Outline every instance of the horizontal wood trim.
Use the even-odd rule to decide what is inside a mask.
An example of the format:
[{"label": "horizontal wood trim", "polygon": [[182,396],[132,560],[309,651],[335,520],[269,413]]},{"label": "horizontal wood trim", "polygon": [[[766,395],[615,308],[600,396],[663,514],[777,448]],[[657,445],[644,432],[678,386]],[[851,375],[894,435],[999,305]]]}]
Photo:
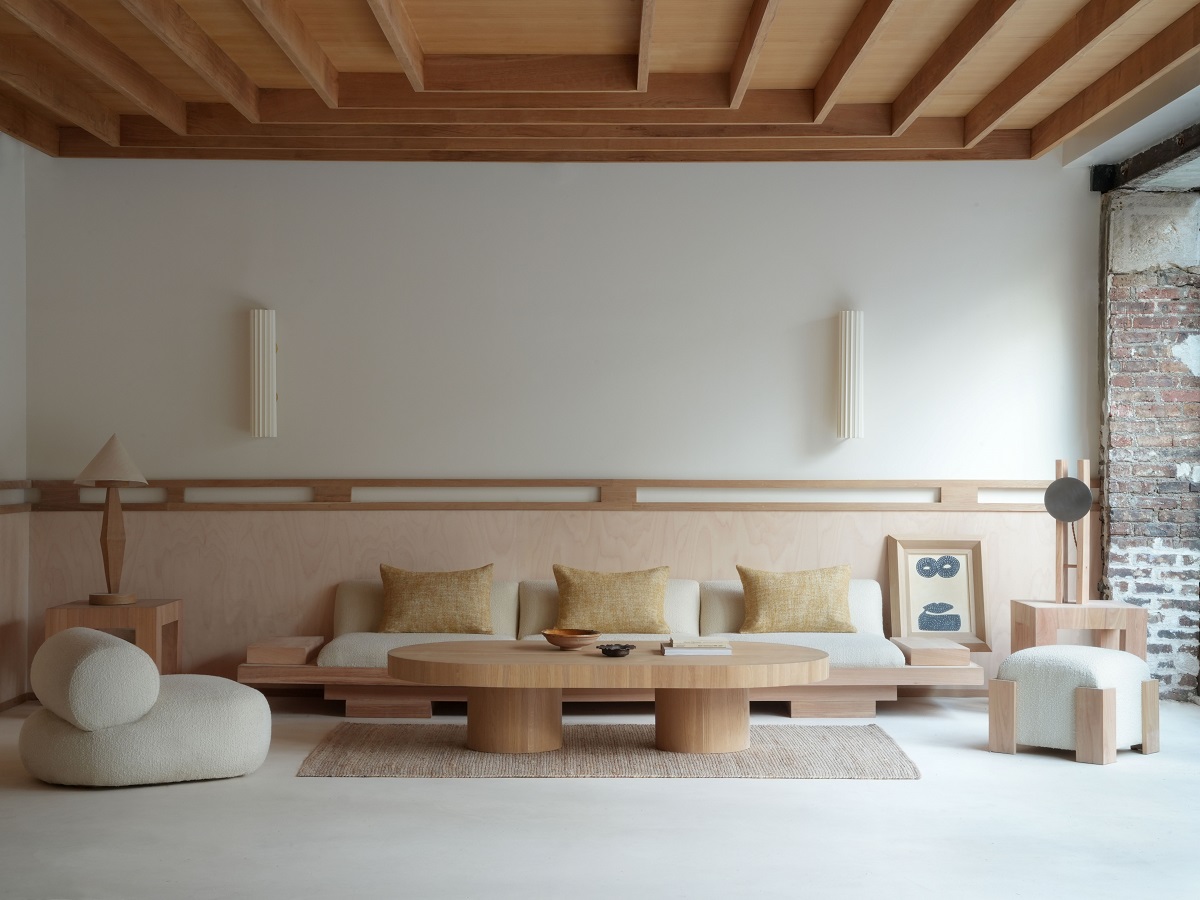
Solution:
[{"label": "horizontal wood trim", "polygon": [[[999,480],[851,480],[829,481],[801,480],[706,480],[469,479],[230,479],[152,480],[148,487],[166,489],[167,501],[159,503],[124,502],[125,511],[344,510],[604,510],[691,511],[747,510],[756,511],[870,511],[1025,512],[1045,514],[1045,506],[1035,503],[983,503],[966,498],[977,498],[981,489],[1045,490],[1049,481]],[[931,502],[874,500],[856,501],[821,500],[789,502],[729,500],[662,502],[638,502],[638,488],[810,491],[876,491],[883,495],[890,491],[929,490],[942,498]],[[539,500],[350,501],[354,487],[480,489],[503,488],[596,488],[598,500],[590,502]],[[185,499],[187,488],[309,488],[313,501],[205,502]],[[31,508],[40,512],[99,510],[104,502],[80,502],[80,488],[71,481],[35,480],[31,484],[39,493]]]},{"label": "horizontal wood trim", "polygon": [[36,699],[34,694],[30,692],[26,692],[9,699],[0,701],[0,712],[16,707],[28,701],[32,701]]},{"label": "horizontal wood trim", "polygon": [[0,505],[0,515],[28,512],[32,511],[32,505],[28,503],[14,504]]}]

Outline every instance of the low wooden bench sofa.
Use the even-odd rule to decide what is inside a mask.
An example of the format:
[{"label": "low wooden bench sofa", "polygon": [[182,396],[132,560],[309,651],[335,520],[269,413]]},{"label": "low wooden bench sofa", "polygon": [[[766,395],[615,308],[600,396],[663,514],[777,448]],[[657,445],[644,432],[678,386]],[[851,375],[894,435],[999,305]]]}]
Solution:
[{"label": "low wooden bench sofa", "polygon": [[[556,624],[558,591],[553,579],[495,583],[492,592],[493,630],[492,635],[375,633],[384,601],[381,582],[350,581],[339,584],[335,593],[334,638],[297,636],[273,638],[251,644],[237,674],[239,682],[257,686],[321,686],[326,699],[345,701],[345,715],[359,717],[430,717],[434,701],[465,701],[465,689],[412,684],[391,678],[387,672],[386,651],[399,646],[447,640],[543,640],[539,632]],[[744,615],[744,600],[740,581],[693,581],[673,579],[669,582],[664,613],[672,634],[795,644],[821,649],[830,655],[831,676],[820,684],[753,690],[751,701],[785,701],[792,717],[874,717],[878,700],[895,700],[900,686],[983,686],[985,670],[970,661],[968,649],[949,640],[887,639],[883,626],[883,599],[879,584],[872,580],[851,580],[850,604],[855,633],[799,633],[739,634]],[[653,701],[651,690],[564,690],[563,701]],[[622,634],[604,636],[613,640],[650,643],[665,639],[664,635]]]}]

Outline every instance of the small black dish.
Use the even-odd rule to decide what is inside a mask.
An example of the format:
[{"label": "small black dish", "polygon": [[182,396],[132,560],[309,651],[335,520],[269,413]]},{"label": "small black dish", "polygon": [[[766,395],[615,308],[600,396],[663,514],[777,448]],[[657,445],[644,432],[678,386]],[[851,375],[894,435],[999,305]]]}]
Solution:
[{"label": "small black dish", "polygon": [[626,657],[631,649],[635,649],[637,645],[629,644],[597,644],[596,647],[607,657]]}]

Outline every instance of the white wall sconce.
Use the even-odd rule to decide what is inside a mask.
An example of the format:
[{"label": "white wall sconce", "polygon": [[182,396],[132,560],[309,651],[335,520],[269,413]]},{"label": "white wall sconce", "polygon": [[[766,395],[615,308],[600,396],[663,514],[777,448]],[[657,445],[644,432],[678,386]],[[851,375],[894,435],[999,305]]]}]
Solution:
[{"label": "white wall sconce", "polygon": [[839,313],[839,365],[837,433],[839,439],[860,438],[864,436],[863,334],[864,326],[864,312],[846,310]]},{"label": "white wall sconce", "polygon": [[278,432],[277,417],[277,407],[278,403],[276,362],[278,349],[276,335],[275,309],[253,309],[251,313],[252,357],[252,430],[255,437],[277,437]]}]

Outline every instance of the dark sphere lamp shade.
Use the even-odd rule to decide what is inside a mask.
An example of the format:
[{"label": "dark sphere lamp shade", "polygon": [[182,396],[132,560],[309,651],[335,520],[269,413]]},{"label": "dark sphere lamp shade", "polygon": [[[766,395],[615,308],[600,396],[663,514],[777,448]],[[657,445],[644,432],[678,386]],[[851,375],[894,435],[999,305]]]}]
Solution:
[{"label": "dark sphere lamp shade", "polygon": [[1044,498],[1045,508],[1054,519],[1065,522],[1075,522],[1085,517],[1091,509],[1093,501],[1090,487],[1081,480],[1071,477],[1061,477],[1052,482],[1046,490]]}]

